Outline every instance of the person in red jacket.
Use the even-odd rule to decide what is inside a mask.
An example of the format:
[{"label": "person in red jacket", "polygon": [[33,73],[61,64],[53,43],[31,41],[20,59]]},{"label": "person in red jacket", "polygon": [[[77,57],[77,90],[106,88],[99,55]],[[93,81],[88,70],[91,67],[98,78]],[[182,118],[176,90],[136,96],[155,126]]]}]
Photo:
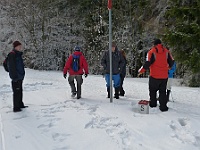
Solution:
[{"label": "person in red jacket", "polygon": [[157,107],[157,101],[156,94],[158,90],[159,92],[159,96],[160,110],[163,111],[168,111],[167,103],[166,90],[167,83],[168,79],[168,71],[173,65],[174,61],[172,56],[169,50],[162,45],[160,39],[155,39],[153,43],[155,43],[154,44],[153,48],[149,51],[147,55],[147,59],[145,63],[139,70],[139,75],[143,73],[148,69],[150,68],[149,87],[150,103],[150,107]]},{"label": "person in red jacket", "polygon": [[[86,60],[84,56],[80,50],[81,50],[80,47],[76,46],[74,49],[75,52],[71,55],[70,56],[66,62],[63,72],[63,75],[66,80],[67,75],[67,71],[69,74],[68,81],[71,87],[72,97],[74,98],[77,94],[77,99],[80,99],[81,97],[81,86],[83,82],[82,74],[83,75],[84,73],[85,77],[85,79],[88,75],[88,65]],[[77,91],[76,88],[74,81],[74,78],[77,82]]]}]

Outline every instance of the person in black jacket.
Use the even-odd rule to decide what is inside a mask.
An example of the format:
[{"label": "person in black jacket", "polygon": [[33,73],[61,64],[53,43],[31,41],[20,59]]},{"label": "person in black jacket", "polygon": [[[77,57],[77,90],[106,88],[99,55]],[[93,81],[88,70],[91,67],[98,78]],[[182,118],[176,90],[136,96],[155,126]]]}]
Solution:
[{"label": "person in black jacket", "polygon": [[[125,61],[122,55],[118,50],[116,45],[113,41],[112,46],[112,80],[114,80],[115,96],[113,96],[117,99],[119,99],[120,82],[120,76],[123,66],[124,68]],[[106,83],[107,83],[106,87],[107,85],[108,98],[110,98],[110,66],[109,55],[109,51],[106,51],[103,56],[101,61],[101,65],[102,65],[104,69],[106,74],[105,75]]]},{"label": "person in black jacket", "polygon": [[8,58],[8,63],[9,75],[12,80],[13,99],[13,110],[14,112],[18,112],[21,111],[21,108],[24,108],[28,106],[25,106],[22,100],[23,98],[23,89],[22,85],[25,74],[24,64],[23,61],[22,56],[23,52],[21,51],[22,49],[22,45],[19,41],[15,41],[13,44],[13,51],[9,53]]},{"label": "person in black jacket", "polygon": [[120,92],[119,90],[120,96],[124,96],[125,94],[125,92],[123,86],[124,79],[126,75],[126,67],[127,63],[125,51],[123,49],[121,50],[120,51],[123,57],[125,62],[123,67],[122,68],[120,75],[121,80],[120,87]]}]

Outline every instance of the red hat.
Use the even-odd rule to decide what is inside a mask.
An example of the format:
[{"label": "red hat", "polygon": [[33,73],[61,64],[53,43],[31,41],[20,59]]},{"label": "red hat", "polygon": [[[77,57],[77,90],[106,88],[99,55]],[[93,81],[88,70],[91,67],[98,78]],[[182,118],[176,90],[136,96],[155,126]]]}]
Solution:
[{"label": "red hat", "polygon": [[13,44],[13,46],[14,48],[20,45],[22,45],[19,41],[15,41]]}]

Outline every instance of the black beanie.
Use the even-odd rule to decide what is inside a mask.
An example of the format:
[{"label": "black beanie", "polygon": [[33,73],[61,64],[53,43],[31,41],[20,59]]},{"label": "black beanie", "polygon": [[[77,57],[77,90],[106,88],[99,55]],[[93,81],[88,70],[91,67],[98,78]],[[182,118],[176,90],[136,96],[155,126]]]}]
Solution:
[{"label": "black beanie", "polygon": [[20,45],[22,45],[19,41],[15,41],[13,44],[13,46],[14,48]]},{"label": "black beanie", "polygon": [[154,39],[153,44],[156,45],[161,44],[161,40],[159,39]]}]

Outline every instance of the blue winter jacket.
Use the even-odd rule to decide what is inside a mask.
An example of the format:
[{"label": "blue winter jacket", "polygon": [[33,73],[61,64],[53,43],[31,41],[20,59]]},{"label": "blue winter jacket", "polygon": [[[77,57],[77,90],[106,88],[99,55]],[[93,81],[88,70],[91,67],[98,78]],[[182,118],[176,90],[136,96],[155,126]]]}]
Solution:
[{"label": "blue winter jacket", "polygon": [[168,72],[168,78],[173,78],[174,77],[174,73],[176,70],[176,64],[175,61],[172,67]]},{"label": "blue winter jacket", "polygon": [[8,64],[10,79],[11,77],[12,81],[17,82],[15,81],[23,80],[25,75],[24,63],[22,58],[23,52],[20,52],[14,49],[13,52],[9,53],[8,58]]}]

